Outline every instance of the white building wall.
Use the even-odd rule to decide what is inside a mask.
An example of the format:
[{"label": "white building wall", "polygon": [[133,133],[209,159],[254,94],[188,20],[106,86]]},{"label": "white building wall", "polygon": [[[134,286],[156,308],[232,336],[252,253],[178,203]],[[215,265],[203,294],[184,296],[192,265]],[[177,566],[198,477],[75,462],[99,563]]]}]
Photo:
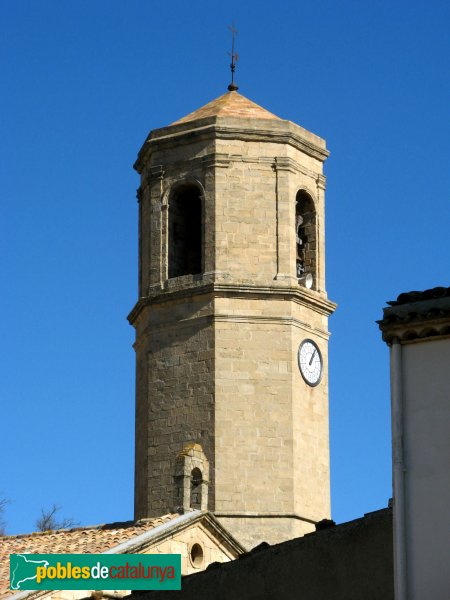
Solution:
[{"label": "white building wall", "polygon": [[402,345],[402,374],[403,392],[402,396],[404,472],[405,514],[406,569],[408,600],[448,600],[450,596],[450,479],[449,475],[450,453],[450,337],[410,342]]}]

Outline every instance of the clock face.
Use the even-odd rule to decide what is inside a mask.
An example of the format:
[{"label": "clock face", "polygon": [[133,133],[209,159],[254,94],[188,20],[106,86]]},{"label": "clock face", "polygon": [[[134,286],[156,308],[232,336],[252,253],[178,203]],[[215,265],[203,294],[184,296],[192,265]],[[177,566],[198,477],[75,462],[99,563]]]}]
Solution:
[{"label": "clock face", "polygon": [[321,380],[323,371],[323,365],[321,353],[315,342],[309,339],[305,339],[300,345],[298,352],[298,362],[300,371],[303,378],[308,385],[315,386],[319,384]]}]

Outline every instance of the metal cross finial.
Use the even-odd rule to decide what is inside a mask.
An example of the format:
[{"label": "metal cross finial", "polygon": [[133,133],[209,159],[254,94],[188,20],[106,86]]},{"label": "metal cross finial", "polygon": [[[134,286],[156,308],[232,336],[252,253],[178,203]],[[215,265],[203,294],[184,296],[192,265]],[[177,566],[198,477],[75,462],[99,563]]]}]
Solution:
[{"label": "metal cross finial", "polygon": [[231,54],[227,53],[231,56],[231,62],[230,66],[231,70],[231,75],[232,77],[230,85],[228,87],[228,91],[235,91],[239,88],[234,81],[234,74],[236,66],[236,63],[238,59],[238,54],[234,52],[235,40],[235,34],[238,33],[234,26],[234,21],[231,26],[228,27],[232,34],[232,49]]}]

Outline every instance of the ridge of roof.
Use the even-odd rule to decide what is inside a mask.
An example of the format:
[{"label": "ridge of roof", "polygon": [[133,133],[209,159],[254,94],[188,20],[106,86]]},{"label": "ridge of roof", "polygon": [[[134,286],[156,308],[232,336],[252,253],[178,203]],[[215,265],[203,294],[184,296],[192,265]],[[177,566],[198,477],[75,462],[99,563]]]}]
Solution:
[{"label": "ridge of roof", "polygon": [[[27,533],[15,534],[10,534],[0,535],[0,542],[7,540],[31,538],[36,538],[50,535],[67,533],[72,532],[93,530],[112,529],[119,528],[120,525],[113,523],[115,524],[103,524],[88,526],[83,526],[58,529],[50,529],[43,531],[35,531]],[[124,526],[120,528],[125,528],[133,525],[136,522],[131,521],[121,523]],[[112,525],[117,525],[117,527],[113,527]]]},{"label": "ridge of roof", "polygon": [[450,296],[450,287],[439,286],[429,289],[421,291],[414,291],[406,292],[399,294],[396,300],[391,301],[387,301],[387,304],[391,306],[396,306],[403,305],[409,303],[420,302],[426,300],[430,300],[442,298]]},{"label": "ridge of roof", "polygon": [[156,524],[157,521],[165,520],[170,520],[179,516],[178,513],[170,513],[160,517],[150,518],[146,518],[135,520],[120,521],[95,525],[78,526],[69,528],[53,529],[42,531],[37,531],[26,533],[0,535],[0,542],[7,540],[27,538],[34,538],[52,535],[95,530],[114,530],[144,527],[150,524]]},{"label": "ridge of roof", "polygon": [[159,537],[169,530],[175,527],[182,527],[191,522],[200,519],[207,514],[198,510],[193,510],[182,514],[176,514],[174,518],[158,524],[154,527],[149,528],[136,536],[131,537],[130,539],[121,543],[106,551],[105,554],[118,553],[124,553],[132,548],[138,547],[154,539]]},{"label": "ridge of roof", "polygon": [[216,116],[225,117],[251,118],[262,119],[281,120],[280,118],[237,92],[238,91],[229,91],[196,110],[172,123],[171,126],[185,123],[208,117]]}]

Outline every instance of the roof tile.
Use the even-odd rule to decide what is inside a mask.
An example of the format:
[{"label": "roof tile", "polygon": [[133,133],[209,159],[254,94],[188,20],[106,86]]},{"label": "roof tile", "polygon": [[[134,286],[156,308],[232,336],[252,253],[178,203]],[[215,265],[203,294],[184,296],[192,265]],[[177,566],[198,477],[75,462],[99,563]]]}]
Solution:
[{"label": "roof tile", "polygon": [[281,120],[277,116],[243,96],[235,91],[230,91],[217,98],[204,106],[176,121],[171,125],[176,125],[212,116],[247,118],[270,119]]},{"label": "roof tile", "polygon": [[176,514],[168,514],[157,518],[100,525],[96,526],[41,532],[11,536],[0,536],[0,599],[8,597],[14,593],[9,588],[9,554],[33,553],[37,554],[60,553],[83,554],[102,553],[136,536],[151,530],[180,516]]}]

